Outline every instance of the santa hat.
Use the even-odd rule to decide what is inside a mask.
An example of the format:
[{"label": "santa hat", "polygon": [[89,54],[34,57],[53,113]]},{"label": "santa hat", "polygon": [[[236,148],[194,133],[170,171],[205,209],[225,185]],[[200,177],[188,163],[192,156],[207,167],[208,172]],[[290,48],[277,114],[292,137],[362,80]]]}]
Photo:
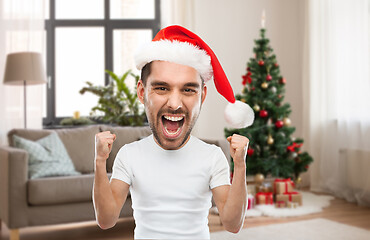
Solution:
[{"label": "santa hat", "polygon": [[165,28],[159,31],[152,41],[139,49],[135,56],[136,67],[140,70],[147,64],[155,60],[166,61],[188,66],[192,67],[197,70],[204,81],[208,81],[213,78],[217,90],[229,103],[225,110],[225,119],[233,128],[243,128],[251,125],[254,120],[254,113],[250,106],[242,102],[235,100],[234,94],[231,86],[222,67],[212,49],[198,36],[192,32],[180,26],[174,25]]}]

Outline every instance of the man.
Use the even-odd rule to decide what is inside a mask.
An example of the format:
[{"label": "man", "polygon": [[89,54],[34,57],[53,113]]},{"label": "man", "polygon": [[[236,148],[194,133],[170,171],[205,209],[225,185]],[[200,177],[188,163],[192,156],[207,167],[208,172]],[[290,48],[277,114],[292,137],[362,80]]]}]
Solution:
[{"label": "man", "polygon": [[192,130],[207,94],[207,88],[204,82],[213,78],[218,91],[233,104],[227,115],[227,120],[237,127],[244,127],[253,123],[253,112],[247,105],[235,101],[232,90],[219,62],[210,48],[195,34],[179,26],[171,26],[161,30],[149,45],[136,55],[137,67],[142,70],[141,78],[137,86],[138,99],[144,104],[152,135],[139,141],[123,146],[118,153],[114,163],[112,178],[108,180],[106,172],[106,162],[116,136],[107,131],[96,135],[95,177],[93,198],[97,221],[100,227],[104,229],[114,227],[130,188],[136,226],[135,231],[135,239],[209,239],[208,216],[212,195],[218,208],[223,225],[228,231],[236,233],[242,228],[246,209],[246,165],[245,158],[249,140],[243,136],[235,135],[226,138],[230,143],[230,150],[234,163],[233,181],[230,187],[228,163],[220,148],[205,143],[190,134]]}]

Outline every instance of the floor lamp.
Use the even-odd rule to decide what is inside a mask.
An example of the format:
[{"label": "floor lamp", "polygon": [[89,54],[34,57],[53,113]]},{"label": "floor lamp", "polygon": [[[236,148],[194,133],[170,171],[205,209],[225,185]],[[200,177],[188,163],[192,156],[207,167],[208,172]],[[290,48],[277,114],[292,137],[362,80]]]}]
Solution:
[{"label": "floor lamp", "polygon": [[7,55],[6,65],[5,69],[4,78],[4,84],[9,85],[23,85],[24,91],[24,107],[23,105],[24,113],[24,128],[27,128],[27,115],[26,92],[26,86],[46,83],[46,73],[43,65],[42,56],[40,53],[32,52],[19,52],[13,53]]}]

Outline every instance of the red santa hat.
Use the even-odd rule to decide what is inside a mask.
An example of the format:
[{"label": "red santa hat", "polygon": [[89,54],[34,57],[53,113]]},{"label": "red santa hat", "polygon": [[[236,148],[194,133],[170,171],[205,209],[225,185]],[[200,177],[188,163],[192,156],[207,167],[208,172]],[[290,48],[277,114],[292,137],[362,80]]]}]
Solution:
[{"label": "red santa hat", "polygon": [[229,103],[225,110],[225,119],[233,128],[243,128],[251,125],[254,120],[254,113],[250,106],[242,102],[235,100],[234,94],[232,88],[220,63],[211,48],[198,36],[192,32],[180,26],[174,25],[161,29],[151,42],[139,49],[135,56],[136,67],[140,70],[148,63],[156,60],[167,61],[192,67],[197,70],[200,75],[205,82],[213,79],[217,90]]}]

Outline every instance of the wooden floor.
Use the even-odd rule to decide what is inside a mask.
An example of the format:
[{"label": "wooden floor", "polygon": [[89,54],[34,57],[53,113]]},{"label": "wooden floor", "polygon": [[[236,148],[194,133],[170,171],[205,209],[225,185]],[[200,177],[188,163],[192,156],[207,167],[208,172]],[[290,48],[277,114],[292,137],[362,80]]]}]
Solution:
[{"label": "wooden floor", "polygon": [[[89,222],[74,224],[70,224],[42,227],[33,227],[21,229],[20,234],[21,240],[67,240],[71,239],[76,240],[96,240],[100,239],[109,240],[126,240],[133,239],[134,219],[124,219],[119,221],[115,227],[111,229],[103,231],[96,226],[95,222]],[[335,198],[329,207],[325,208],[322,212],[298,217],[280,218],[265,217],[249,218],[245,220],[244,228],[260,226],[271,224],[282,223],[303,220],[318,218],[323,218],[361,228],[370,230],[370,208],[357,206],[356,204],[346,202],[344,200]],[[209,221],[210,231],[212,232],[224,230],[217,215],[209,215]],[[6,226],[2,223],[1,235],[0,240],[9,239],[9,232]]]}]

